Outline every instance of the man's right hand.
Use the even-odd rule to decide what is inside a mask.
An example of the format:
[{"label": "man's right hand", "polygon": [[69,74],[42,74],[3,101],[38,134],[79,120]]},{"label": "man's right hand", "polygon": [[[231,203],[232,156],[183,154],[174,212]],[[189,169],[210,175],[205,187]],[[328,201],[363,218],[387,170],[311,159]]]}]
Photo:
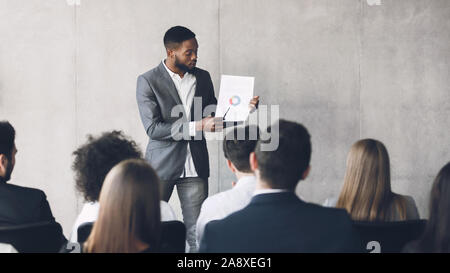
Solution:
[{"label": "man's right hand", "polygon": [[223,118],[221,117],[213,117],[209,116],[201,120],[196,122],[196,129],[197,131],[214,132],[218,132],[222,130],[223,128]]}]

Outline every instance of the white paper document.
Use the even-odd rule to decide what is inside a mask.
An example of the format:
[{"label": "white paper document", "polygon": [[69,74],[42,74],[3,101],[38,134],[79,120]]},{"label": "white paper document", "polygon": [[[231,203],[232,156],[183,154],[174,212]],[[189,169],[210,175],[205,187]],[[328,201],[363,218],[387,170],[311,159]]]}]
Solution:
[{"label": "white paper document", "polygon": [[224,121],[245,121],[249,114],[249,103],[253,97],[254,87],[254,77],[246,77],[238,76],[222,75],[221,77],[220,90],[217,108],[215,117],[224,117]]}]

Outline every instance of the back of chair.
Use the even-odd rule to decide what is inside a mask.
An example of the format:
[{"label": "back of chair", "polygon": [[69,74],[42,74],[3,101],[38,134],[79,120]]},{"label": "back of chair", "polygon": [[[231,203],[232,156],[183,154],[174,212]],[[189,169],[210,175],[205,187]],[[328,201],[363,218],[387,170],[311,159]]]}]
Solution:
[{"label": "back of chair", "polygon": [[[165,221],[161,223],[161,246],[160,251],[164,253],[184,253],[185,251],[186,229],[184,223],[179,221]],[[78,242],[81,244],[85,242],[89,236],[93,226],[95,222],[88,222],[80,225],[77,230]]]},{"label": "back of chair", "polygon": [[358,230],[365,246],[367,246],[367,251],[375,250],[373,252],[390,253],[399,253],[407,243],[417,239],[421,236],[424,231],[426,223],[426,220],[409,220],[411,221],[389,222],[372,222],[354,221],[353,223],[354,227]]},{"label": "back of chair", "polygon": [[40,222],[38,223],[27,224],[12,226],[6,226],[0,227],[0,243],[4,243],[12,245],[19,253],[57,253],[65,242],[66,241],[63,235],[61,226],[55,222]]},{"label": "back of chair", "polygon": [[77,237],[78,243],[82,244],[83,243],[86,241],[90,234],[94,224],[94,222],[87,222],[80,225],[77,230]]},{"label": "back of chair", "polygon": [[162,223],[161,247],[161,252],[168,253],[184,253],[186,245],[186,229],[184,223],[179,221],[167,221]]}]

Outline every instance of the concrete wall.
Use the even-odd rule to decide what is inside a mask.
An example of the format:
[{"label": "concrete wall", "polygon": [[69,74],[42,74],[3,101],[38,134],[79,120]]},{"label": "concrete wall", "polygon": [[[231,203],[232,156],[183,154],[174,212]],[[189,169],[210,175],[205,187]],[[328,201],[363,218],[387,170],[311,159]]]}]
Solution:
[{"label": "concrete wall", "polygon": [[[189,27],[196,33],[199,44],[199,66],[210,71],[218,95],[220,74],[256,76],[255,93],[261,96],[261,104],[280,105],[280,117],[303,123],[311,132],[313,144],[312,171],[309,178],[296,189],[306,200],[319,203],[339,193],[345,169],[345,160],[351,144],[361,138],[370,137],[383,141],[390,152],[393,176],[392,184],[395,191],[415,197],[422,216],[427,217],[427,198],[433,177],[450,157],[448,134],[450,126],[450,20],[450,2],[446,0],[423,1],[413,0],[308,0],[196,0],[192,1],[106,0],[73,1],[55,0],[0,0],[0,119],[10,120],[16,128],[18,153],[16,166],[11,183],[40,188],[46,192],[55,217],[62,223],[66,235],[70,234],[71,226],[83,203],[74,189],[71,152],[84,141],[86,134],[94,134],[113,129],[121,129],[145,148],[147,138],[139,119],[135,98],[136,77],[159,63],[165,57],[161,37],[169,27],[179,24]],[[233,175],[226,169],[220,141],[209,141],[211,165],[210,194],[230,188]],[[176,193],[170,200],[182,220]]]}]

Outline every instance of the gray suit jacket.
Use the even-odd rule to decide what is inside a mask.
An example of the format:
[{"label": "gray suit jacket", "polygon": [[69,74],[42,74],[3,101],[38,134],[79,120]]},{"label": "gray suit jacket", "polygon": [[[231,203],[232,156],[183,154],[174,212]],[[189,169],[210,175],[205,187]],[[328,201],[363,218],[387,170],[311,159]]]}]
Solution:
[{"label": "gray suit jacket", "polygon": [[[149,139],[145,155],[146,160],[150,163],[162,180],[173,180],[179,178],[183,171],[187,154],[187,145],[189,145],[196,171],[199,177],[206,179],[209,177],[209,158],[205,139],[202,132],[198,132],[195,138],[189,136],[189,121],[200,120],[209,114],[202,111],[209,105],[214,105],[214,110],[217,103],[210,75],[207,71],[198,68],[194,68],[192,72],[196,78],[196,88],[194,98],[191,109],[190,120],[188,120],[180,99],[176,88],[170,76],[161,62],[157,67],[139,76],[137,80],[137,89],[136,94],[138,106],[142,122]],[[171,111],[177,106],[176,111],[175,117]],[[195,102],[201,97],[201,104]]]}]

